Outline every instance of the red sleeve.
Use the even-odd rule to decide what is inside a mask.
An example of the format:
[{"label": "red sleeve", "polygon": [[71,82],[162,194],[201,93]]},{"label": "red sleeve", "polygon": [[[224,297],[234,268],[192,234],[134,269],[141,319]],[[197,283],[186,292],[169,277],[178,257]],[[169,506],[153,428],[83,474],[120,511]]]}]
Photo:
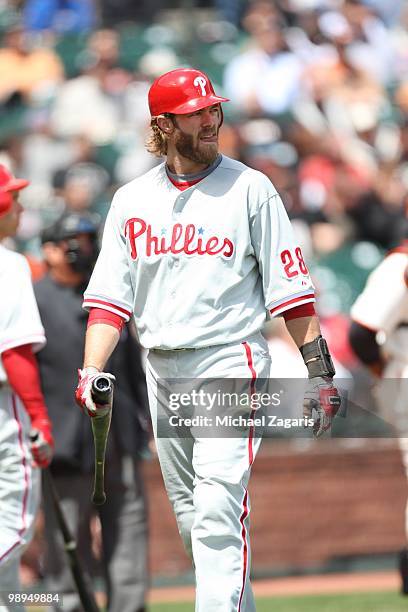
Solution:
[{"label": "red sleeve", "polygon": [[307,303],[290,309],[283,312],[282,315],[285,320],[286,321],[298,318],[306,317],[310,317],[315,315],[315,309],[313,303]]},{"label": "red sleeve", "polygon": [[94,307],[90,309],[87,327],[97,323],[101,323],[113,326],[121,333],[121,331],[125,322],[123,318],[119,315],[115,313],[102,309]]},{"label": "red sleeve", "polygon": [[2,352],[2,361],[10,385],[22,402],[30,418],[32,426],[35,426],[35,421],[49,421],[44,399],[40,384],[40,379],[37,361],[36,361],[30,344],[25,344]]}]

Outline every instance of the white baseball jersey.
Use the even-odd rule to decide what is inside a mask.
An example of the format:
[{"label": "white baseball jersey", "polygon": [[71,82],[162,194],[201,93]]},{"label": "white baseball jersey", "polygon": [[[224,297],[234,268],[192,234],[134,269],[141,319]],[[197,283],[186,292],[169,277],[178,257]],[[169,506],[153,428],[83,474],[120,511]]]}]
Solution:
[{"label": "white baseball jersey", "polygon": [[[387,362],[383,374],[383,378],[403,378],[407,377],[408,357],[408,289],[407,282],[408,260],[408,243],[392,251],[370,275],[364,290],[351,309],[351,315],[354,320],[377,333],[377,340],[381,346]],[[385,405],[390,403],[390,390],[386,389]]]},{"label": "white baseball jersey", "polygon": [[384,331],[388,336],[402,323],[408,323],[408,288],[406,284],[406,270],[408,263],[408,248],[404,253],[404,248],[399,248],[389,254],[370,275],[364,290],[357,299],[351,310],[351,316],[357,322],[374,331]]},{"label": "white baseball jersey", "polygon": [[[0,286],[2,295],[0,313],[0,354],[9,349],[31,343],[35,352],[44,346],[46,341],[43,327],[40,318],[32,286],[30,270],[26,259],[21,255],[11,251],[0,244]],[[6,376],[0,358],[0,382],[6,382]]]},{"label": "white baseball jersey", "polygon": [[273,317],[292,307],[315,301],[312,283],[283,204],[275,188],[265,175],[223,155],[221,162],[207,177],[182,192],[168,179],[164,163],[119,189],[115,195],[106,222],[101,252],[85,295],[84,308],[97,307],[117,313],[127,321],[133,312],[142,345],[147,348],[173,349],[178,348],[198,348],[240,341],[261,329],[268,309]]},{"label": "white baseball jersey", "polygon": [[[383,353],[386,357],[386,362],[382,377],[382,381],[376,385],[375,398],[381,415],[396,428],[399,436],[399,444],[402,454],[402,459],[406,475],[408,479],[408,431],[407,414],[408,340],[408,240],[403,245],[391,252],[369,276],[365,289],[352,307],[351,316],[357,322],[377,332],[377,340],[381,340]],[[408,540],[408,501],[405,512],[405,532]],[[379,339],[379,334],[385,336]]]},{"label": "white baseball jersey", "polygon": [[2,501],[0,516],[0,593],[12,589],[19,590],[19,563],[22,552],[32,537],[40,495],[40,469],[33,468],[29,440],[30,420],[22,403],[9,386],[1,384],[8,380],[2,364],[1,355],[4,351],[22,345],[31,344],[34,350],[40,349],[45,343],[45,337],[33,291],[28,263],[22,255],[13,252],[0,245],[0,279],[1,297],[0,320],[0,497]]}]

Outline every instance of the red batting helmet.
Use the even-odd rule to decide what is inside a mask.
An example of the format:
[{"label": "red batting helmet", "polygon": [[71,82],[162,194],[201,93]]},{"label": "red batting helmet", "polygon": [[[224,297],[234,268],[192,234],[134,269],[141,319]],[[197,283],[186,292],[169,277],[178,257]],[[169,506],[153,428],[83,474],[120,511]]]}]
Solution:
[{"label": "red batting helmet", "polygon": [[212,84],[208,77],[202,72],[198,70],[187,68],[183,68],[170,71],[156,79],[149,90],[148,99],[149,107],[152,118],[164,113],[183,114],[188,114],[219,103],[230,101],[226,98],[222,97],[216,95]]},{"label": "red batting helmet", "polygon": [[22,179],[18,179],[14,177],[11,173],[4,165],[0,164],[0,216],[6,214],[10,210],[13,200],[11,196],[11,192],[20,190],[25,188],[29,183],[29,181]]}]

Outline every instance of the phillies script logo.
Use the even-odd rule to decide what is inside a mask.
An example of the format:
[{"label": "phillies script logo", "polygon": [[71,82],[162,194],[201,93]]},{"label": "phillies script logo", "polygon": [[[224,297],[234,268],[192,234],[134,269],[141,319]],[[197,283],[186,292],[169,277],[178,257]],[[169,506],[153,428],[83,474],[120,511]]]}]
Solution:
[{"label": "phillies script logo", "polygon": [[169,230],[163,228],[160,236],[153,235],[151,224],[147,224],[143,219],[137,218],[130,218],[125,225],[125,235],[128,239],[130,244],[132,259],[137,259],[139,252],[139,248],[144,248],[146,256],[159,255],[170,253],[174,254],[199,255],[221,255],[226,258],[231,257],[234,251],[234,246],[232,241],[227,238],[220,238],[216,236],[204,237],[205,230],[202,228],[197,228],[192,224],[188,224],[184,227],[181,223],[177,223]]}]

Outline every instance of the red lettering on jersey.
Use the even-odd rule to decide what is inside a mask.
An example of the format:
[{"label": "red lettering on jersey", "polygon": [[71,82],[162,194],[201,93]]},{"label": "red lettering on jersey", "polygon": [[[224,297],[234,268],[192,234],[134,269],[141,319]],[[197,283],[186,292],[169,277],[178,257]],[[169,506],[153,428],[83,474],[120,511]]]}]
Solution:
[{"label": "red lettering on jersey", "polygon": [[158,255],[160,253],[159,248],[159,238],[155,236],[152,235],[152,229],[150,223],[147,227],[146,238],[146,254],[149,258],[152,254],[152,249],[153,247],[154,254]]},{"label": "red lettering on jersey", "polygon": [[224,248],[227,247],[227,250],[223,253],[225,257],[231,257],[234,251],[234,246],[232,241],[227,238],[224,238]]},{"label": "red lettering on jersey", "polygon": [[186,227],[185,231],[184,248],[184,252],[188,255],[192,255],[196,253],[197,252],[197,248],[190,249],[190,245],[193,243],[195,235],[195,226],[189,223]]},{"label": "red lettering on jersey", "polygon": [[182,224],[177,223],[173,226],[171,242],[169,250],[174,254],[178,254],[182,252],[183,252],[184,245],[180,246],[176,246],[182,236],[183,230]]},{"label": "red lettering on jersey", "polygon": [[223,247],[222,245],[221,249],[217,248],[219,245],[219,240],[217,237],[213,236],[212,238],[211,236],[207,242],[206,249],[207,254],[212,255],[218,254],[222,249]]},{"label": "red lettering on jersey", "polygon": [[[136,218],[131,218],[126,222],[125,229],[125,236],[128,236],[131,249],[131,255],[132,259],[137,259],[136,239],[143,234],[146,230],[146,224],[144,220]],[[141,226],[138,232],[135,232],[135,224],[137,223]]]},{"label": "red lettering on jersey", "polygon": [[304,261],[301,249],[299,247],[295,248],[296,262],[293,257],[292,252],[286,249],[280,253],[281,262],[284,264],[284,271],[287,277],[291,278],[295,277],[299,275],[299,270],[304,275],[308,275],[309,273],[308,269]]},{"label": "red lettering on jersey", "polygon": [[207,253],[205,245],[203,248],[203,239],[202,237],[198,237],[197,240],[197,254],[200,255],[204,255]]},{"label": "red lettering on jersey", "polygon": [[154,255],[160,255],[169,253],[176,254],[184,253],[189,256],[194,255],[216,255],[221,254],[225,257],[231,257],[234,251],[234,247],[233,243],[230,239],[226,238],[221,239],[216,236],[212,236],[207,239],[197,234],[197,230],[193,224],[187,224],[185,228],[179,223],[174,224],[169,239],[166,235],[156,236],[153,232],[151,224],[147,224],[143,219],[137,218],[132,218],[127,220],[125,227],[125,236],[128,238],[130,246],[130,252],[132,259],[137,259],[140,253],[141,242],[144,237],[145,254],[148,258]]}]

